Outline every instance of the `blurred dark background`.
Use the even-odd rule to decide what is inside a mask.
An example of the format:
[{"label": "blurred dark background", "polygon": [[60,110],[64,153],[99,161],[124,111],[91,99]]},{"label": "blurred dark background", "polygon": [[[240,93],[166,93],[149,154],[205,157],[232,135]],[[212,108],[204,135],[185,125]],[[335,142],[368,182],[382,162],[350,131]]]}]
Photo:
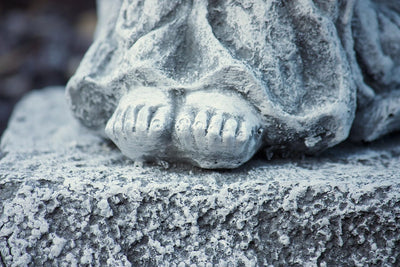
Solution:
[{"label": "blurred dark background", "polygon": [[0,136],[6,127],[8,119],[16,102],[25,94],[30,91],[52,85],[65,85],[69,78],[73,74],[81,59],[91,42],[96,23],[95,0],[0,0]]}]

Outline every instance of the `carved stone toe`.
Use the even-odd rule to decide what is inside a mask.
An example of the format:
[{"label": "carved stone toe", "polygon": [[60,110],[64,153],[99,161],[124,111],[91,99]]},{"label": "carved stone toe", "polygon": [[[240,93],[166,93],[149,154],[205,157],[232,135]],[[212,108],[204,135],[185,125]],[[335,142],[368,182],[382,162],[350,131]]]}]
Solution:
[{"label": "carved stone toe", "polygon": [[145,92],[133,91],[122,98],[115,112],[108,122],[105,131],[109,137],[120,149],[124,155],[134,160],[141,160],[151,158],[156,158],[163,157],[167,146],[170,142],[170,130],[173,118],[172,111],[172,106],[168,97],[161,92],[155,89],[150,89],[146,88]]},{"label": "carved stone toe", "polygon": [[185,159],[203,168],[234,168],[239,166],[247,161],[257,152],[261,145],[262,137],[261,119],[250,105],[243,99],[238,96],[232,95],[226,95],[219,93],[199,92],[189,94],[184,105],[179,111],[176,120],[173,136],[173,141],[176,148]]}]

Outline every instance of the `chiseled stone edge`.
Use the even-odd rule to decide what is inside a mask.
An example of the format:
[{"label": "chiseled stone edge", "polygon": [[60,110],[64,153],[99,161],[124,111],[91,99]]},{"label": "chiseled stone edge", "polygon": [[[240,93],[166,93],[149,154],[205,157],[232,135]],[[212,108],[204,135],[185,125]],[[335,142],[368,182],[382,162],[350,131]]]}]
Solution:
[{"label": "chiseled stone edge", "polygon": [[107,265],[111,266],[217,264],[221,266],[242,265],[304,265],[311,266],[387,264],[396,266],[400,261],[400,171],[399,162],[400,143],[397,137],[367,147],[346,146],[332,150],[318,158],[308,158],[295,160],[255,161],[236,171],[215,172],[176,166],[136,166],[104,141],[79,127],[66,110],[62,91],[49,90],[33,93],[20,103],[2,140],[0,167],[0,265],[11,266],[52,264],[57,265]]}]

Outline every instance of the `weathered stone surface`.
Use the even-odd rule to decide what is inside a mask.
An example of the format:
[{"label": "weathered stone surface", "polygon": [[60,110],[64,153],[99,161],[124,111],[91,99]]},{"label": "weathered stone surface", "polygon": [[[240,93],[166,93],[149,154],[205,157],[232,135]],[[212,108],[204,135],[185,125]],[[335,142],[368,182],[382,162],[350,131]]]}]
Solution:
[{"label": "weathered stone surface", "polygon": [[67,87],[67,97],[74,114],[85,126],[109,137],[132,160],[166,160],[180,162],[185,161],[204,168],[234,168],[249,160],[260,148],[276,153],[286,153],[293,151],[310,154],[320,152],[345,140],[353,125],[352,139],[372,141],[386,134],[400,129],[400,97],[398,91],[400,87],[400,18],[398,1],[317,0],[287,1],[272,0],[228,1],[177,1],[99,0],[99,24],[95,40]]},{"label": "weathered stone surface", "polygon": [[262,266],[266,265],[301,266],[399,266],[400,260],[400,136],[394,136],[366,146],[349,144],[331,149],[316,158],[263,160],[253,160],[239,169],[221,172],[164,164],[138,166],[123,156],[108,142],[93,135],[79,125],[70,115],[61,88],[32,93],[20,103],[1,142],[0,179],[0,266],[41,266],[45,265],[66,266],[82,265],[97,266],[188,266],[192,264],[199,266]]},{"label": "weathered stone surface", "polygon": [[367,0],[365,1],[355,1],[353,30],[354,42],[354,47],[356,51],[357,61],[363,74],[363,82],[358,82],[358,111],[352,129],[352,138],[358,140],[372,141],[384,135],[393,131],[399,130],[400,124],[400,14],[400,1],[391,1]]}]

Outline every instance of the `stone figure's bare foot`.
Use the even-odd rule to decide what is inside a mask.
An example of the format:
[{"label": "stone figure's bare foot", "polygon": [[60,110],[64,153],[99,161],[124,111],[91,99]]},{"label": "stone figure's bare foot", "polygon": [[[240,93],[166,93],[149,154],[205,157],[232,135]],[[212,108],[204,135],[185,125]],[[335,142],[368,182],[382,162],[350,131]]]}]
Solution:
[{"label": "stone figure's bare foot", "polygon": [[198,166],[205,168],[234,168],[239,166],[250,159],[257,151],[260,147],[262,142],[262,134],[261,119],[252,106],[239,96],[227,93],[201,92],[192,92],[187,95],[185,103],[178,112],[175,122],[173,137],[175,147],[182,152],[184,158]]},{"label": "stone figure's bare foot", "polygon": [[143,160],[163,157],[167,146],[170,143],[171,129],[173,119],[171,99],[163,92],[159,90],[151,88],[144,88],[140,89],[136,89],[124,96],[121,100],[116,110],[108,122],[106,126],[105,132],[126,156],[134,160]]}]

